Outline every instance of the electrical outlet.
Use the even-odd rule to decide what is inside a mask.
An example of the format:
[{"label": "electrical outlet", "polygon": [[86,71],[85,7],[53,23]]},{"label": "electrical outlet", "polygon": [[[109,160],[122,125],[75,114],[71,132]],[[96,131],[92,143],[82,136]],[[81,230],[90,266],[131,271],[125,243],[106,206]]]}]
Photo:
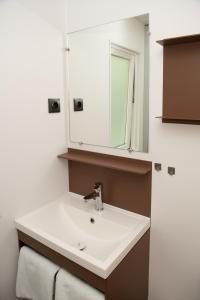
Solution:
[{"label": "electrical outlet", "polygon": [[49,113],[59,113],[60,111],[60,99],[48,99],[48,109]]},{"label": "electrical outlet", "polygon": [[75,98],[73,99],[74,103],[74,111],[83,111],[83,99],[79,98]]}]

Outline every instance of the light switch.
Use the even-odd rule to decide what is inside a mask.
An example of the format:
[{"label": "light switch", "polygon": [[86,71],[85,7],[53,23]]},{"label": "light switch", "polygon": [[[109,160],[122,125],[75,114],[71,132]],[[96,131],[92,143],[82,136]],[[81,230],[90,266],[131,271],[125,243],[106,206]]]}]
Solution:
[{"label": "light switch", "polygon": [[175,175],[175,168],[173,167],[168,167],[168,174],[172,176],[173,175]]}]

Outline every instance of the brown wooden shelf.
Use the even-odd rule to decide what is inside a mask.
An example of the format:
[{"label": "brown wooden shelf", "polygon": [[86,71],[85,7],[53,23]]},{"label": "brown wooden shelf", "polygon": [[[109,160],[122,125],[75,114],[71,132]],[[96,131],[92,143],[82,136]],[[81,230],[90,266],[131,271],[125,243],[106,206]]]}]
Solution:
[{"label": "brown wooden shelf", "polygon": [[68,148],[68,152],[58,155],[58,158],[66,159],[67,160],[80,162],[93,165],[104,167],[112,169],[117,170],[128,172],[140,175],[145,175],[150,172],[151,172],[152,168],[152,163],[148,161],[132,159],[110,155],[102,154],[94,152],[85,151]]},{"label": "brown wooden shelf", "polygon": [[200,34],[194,34],[196,35],[183,36],[171,38],[160,40],[156,42],[163,46],[172,45],[187,43],[198,42],[200,42]]}]

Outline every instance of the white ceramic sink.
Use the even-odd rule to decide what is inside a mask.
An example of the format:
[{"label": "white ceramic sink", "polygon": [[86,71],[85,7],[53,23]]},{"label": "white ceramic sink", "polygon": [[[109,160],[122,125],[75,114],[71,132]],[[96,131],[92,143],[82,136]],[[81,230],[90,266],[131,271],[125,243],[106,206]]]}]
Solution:
[{"label": "white ceramic sink", "polygon": [[150,226],[150,219],[141,215],[130,212],[104,203],[104,210],[100,212],[96,211],[93,200],[85,203],[82,196],[73,193],[69,193],[58,200],[47,205],[27,215],[16,220],[15,222],[17,229],[25,233],[66,257],[103,278],[107,278],[110,274],[148,229]]}]

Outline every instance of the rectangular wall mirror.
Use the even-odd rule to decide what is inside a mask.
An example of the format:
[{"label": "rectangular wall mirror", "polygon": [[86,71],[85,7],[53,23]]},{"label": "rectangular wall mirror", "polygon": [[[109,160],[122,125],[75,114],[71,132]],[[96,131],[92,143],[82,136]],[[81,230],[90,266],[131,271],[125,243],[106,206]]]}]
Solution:
[{"label": "rectangular wall mirror", "polygon": [[149,15],[144,15],[136,17],[130,18],[68,34],[68,63],[67,68],[69,80],[70,139],[73,143],[80,143],[117,148],[134,151],[148,152],[149,120]]}]

